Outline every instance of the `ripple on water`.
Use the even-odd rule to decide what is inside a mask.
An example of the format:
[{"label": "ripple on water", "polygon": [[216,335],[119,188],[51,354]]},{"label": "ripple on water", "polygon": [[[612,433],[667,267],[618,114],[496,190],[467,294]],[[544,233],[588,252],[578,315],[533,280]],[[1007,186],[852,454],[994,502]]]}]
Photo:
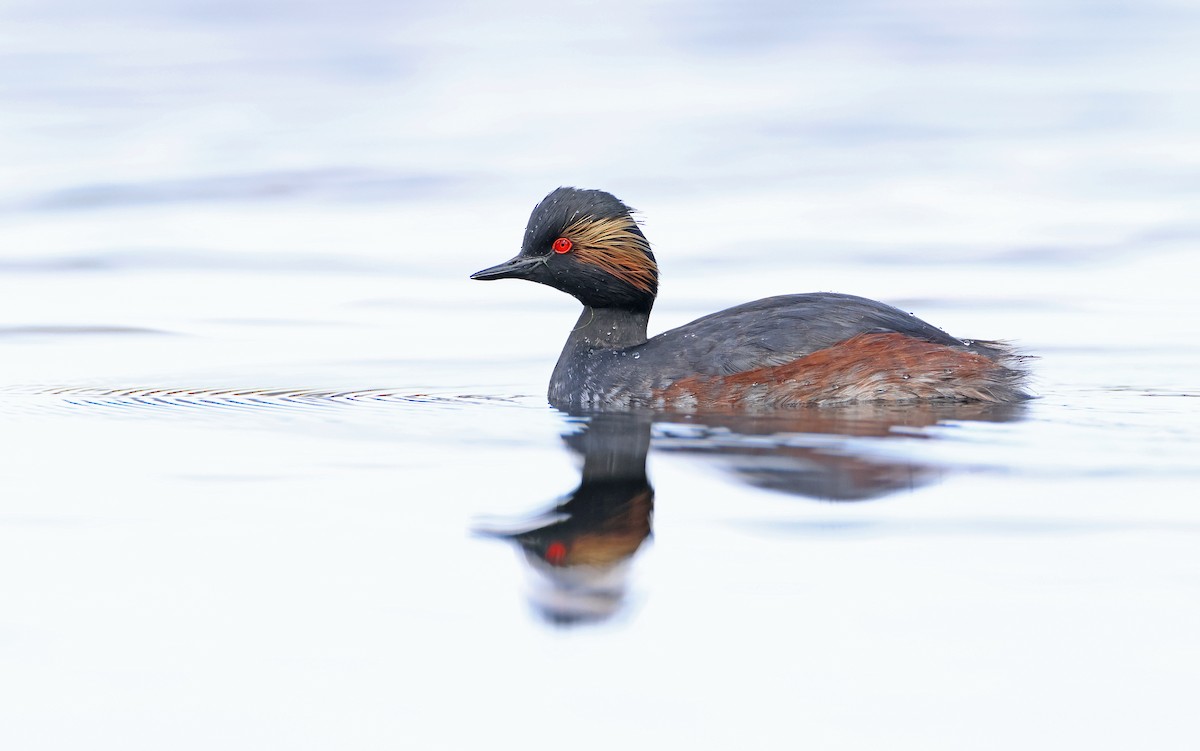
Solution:
[{"label": "ripple on water", "polygon": [[520,405],[523,397],[421,392],[402,392],[390,389],[337,390],[304,388],[177,388],[133,387],[110,388],[61,386],[30,386],[0,388],[0,413],[42,413],[47,412],[90,413],[102,412],[111,415],[122,415],[187,413],[216,416],[237,412],[264,415],[282,413],[318,415],[351,410],[394,411],[416,407],[457,408],[483,404]]}]

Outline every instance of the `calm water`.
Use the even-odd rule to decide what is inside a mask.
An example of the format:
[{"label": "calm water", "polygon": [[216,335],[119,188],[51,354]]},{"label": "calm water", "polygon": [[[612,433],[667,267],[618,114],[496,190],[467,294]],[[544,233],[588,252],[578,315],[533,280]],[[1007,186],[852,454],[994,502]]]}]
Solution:
[{"label": "calm water", "polygon": [[[0,567],[0,744],[8,749],[609,747],[1018,748],[1196,748],[1200,672],[1200,300],[1195,291],[1200,245],[1200,15],[1193,3],[932,3],[567,5],[311,3],[132,3],[5,3],[0,10]],[[577,305],[556,291],[516,282],[473,284],[467,274],[512,256],[533,203],[560,183],[609,189],[641,209],[665,275],[653,331],[741,301],[784,292],[836,290],[888,300],[960,336],[1012,339],[1033,356],[1038,399],[1016,408],[827,408],[765,419],[572,417],[548,409],[541,395]]]}]

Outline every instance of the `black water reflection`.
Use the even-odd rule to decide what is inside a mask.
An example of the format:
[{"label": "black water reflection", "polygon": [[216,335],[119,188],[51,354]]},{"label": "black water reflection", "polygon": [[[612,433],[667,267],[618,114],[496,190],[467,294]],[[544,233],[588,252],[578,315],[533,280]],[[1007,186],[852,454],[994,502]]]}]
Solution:
[{"label": "black water reflection", "polygon": [[630,561],[650,535],[654,492],[646,474],[646,460],[650,444],[652,421],[648,415],[601,415],[579,424],[580,430],[562,435],[569,448],[583,459],[580,485],[551,508],[505,530],[495,527],[477,529],[482,533],[510,540],[523,551],[524,557],[539,579],[534,581],[529,597],[536,611],[548,621],[560,624],[603,620],[619,610],[624,601]]},{"label": "black water reflection", "polygon": [[652,443],[656,451],[697,456],[751,486],[831,502],[871,500],[934,482],[948,470],[913,458],[899,460],[879,457],[852,439],[934,438],[927,428],[953,421],[1009,422],[1019,419],[1024,411],[1021,405],[954,404],[889,407],[870,405],[802,410],[771,417],[628,414],[580,415],[563,438],[569,449],[583,459],[579,486],[545,511],[506,525],[479,525],[477,533],[509,541],[519,547],[533,575],[529,597],[538,616],[558,626],[603,621],[620,612],[625,603],[632,560],[651,535],[654,492],[646,473],[646,459]]},{"label": "black water reflection", "polygon": [[956,421],[1007,422],[1019,419],[1026,409],[1022,404],[972,404],[865,405],[797,410],[773,416],[702,416],[683,422],[666,422],[660,425],[661,436],[655,441],[655,450],[702,456],[747,484],[764,489],[826,501],[868,501],[928,484],[943,476],[945,468],[913,459],[901,460],[887,459],[865,450],[865,444],[845,440],[853,438],[886,438],[933,439],[927,428]]}]

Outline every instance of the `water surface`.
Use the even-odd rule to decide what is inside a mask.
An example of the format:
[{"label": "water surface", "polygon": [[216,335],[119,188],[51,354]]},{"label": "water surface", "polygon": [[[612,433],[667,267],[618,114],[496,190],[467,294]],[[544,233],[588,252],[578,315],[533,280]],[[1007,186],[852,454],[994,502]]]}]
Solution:
[{"label": "water surface", "polygon": [[[557,5],[220,4],[8,4],[0,12],[0,415],[5,425],[0,491],[0,746],[17,749],[513,747],[548,743],[725,748],[759,744],[846,748],[1194,748],[1199,634],[1200,310],[1193,281],[1200,238],[1198,15],[1188,4],[852,3],[833,6],[614,4],[604,13]],[[533,284],[472,284],[466,275],[513,255],[532,204],[558,184],[607,188],[641,209],[664,274],[653,332],[758,296],[829,289],[884,299],[963,337],[1009,338],[1034,357],[1036,400],[1016,407],[840,408],[745,420],[722,416],[571,417],[545,406],[545,382],[577,309],[572,299]]]}]

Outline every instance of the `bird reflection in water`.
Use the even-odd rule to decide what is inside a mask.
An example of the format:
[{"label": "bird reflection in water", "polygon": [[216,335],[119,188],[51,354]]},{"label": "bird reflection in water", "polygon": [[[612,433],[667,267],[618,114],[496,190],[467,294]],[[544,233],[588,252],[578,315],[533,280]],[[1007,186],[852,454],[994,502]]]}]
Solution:
[{"label": "bird reflection in water", "polygon": [[948,469],[919,460],[912,451],[907,458],[888,457],[877,451],[879,439],[935,439],[935,434],[925,429],[937,425],[963,421],[1008,422],[1020,419],[1026,408],[1023,404],[927,403],[908,405],[861,404],[796,410],[768,415],[704,415],[692,419],[662,418],[654,450],[705,457],[706,462],[729,472],[739,480],[755,487],[824,501],[866,501],[929,484],[943,476]]},{"label": "bird reflection in water", "polygon": [[740,481],[760,488],[827,501],[858,501],[874,499],[936,481],[947,469],[911,459],[884,458],[868,451],[873,439],[935,437],[925,428],[952,421],[1006,422],[1021,419],[1022,405],[970,404],[914,404],[903,407],[872,405],[806,409],[772,416],[649,414],[603,414],[583,418],[562,439],[583,461],[579,486],[544,512],[507,524],[478,525],[475,532],[517,544],[534,575],[529,596],[536,613],[549,622],[561,626],[605,621],[625,605],[632,560],[651,535],[654,492],[645,469],[653,432],[656,452],[689,454],[728,472]]},{"label": "bird reflection in water", "polygon": [[645,473],[652,421],[645,415],[600,415],[579,426],[583,429],[562,436],[570,449],[583,457],[580,485],[548,510],[502,531],[498,526],[476,528],[481,533],[507,539],[518,545],[536,576],[529,596],[536,611],[548,621],[562,625],[606,619],[619,610],[625,599],[630,561],[650,535],[654,492]]}]

